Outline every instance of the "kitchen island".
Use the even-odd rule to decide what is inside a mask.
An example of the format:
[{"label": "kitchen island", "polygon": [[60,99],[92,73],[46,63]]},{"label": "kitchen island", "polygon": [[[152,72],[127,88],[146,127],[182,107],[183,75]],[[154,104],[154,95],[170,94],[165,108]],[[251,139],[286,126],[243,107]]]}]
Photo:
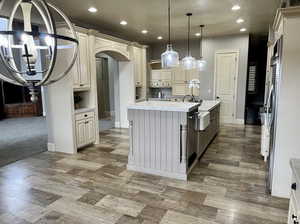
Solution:
[{"label": "kitchen island", "polygon": [[201,155],[199,152],[199,137],[200,131],[195,130],[195,124],[198,117],[198,112],[201,107],[199,103],[176,102],[156,101],[144,101],[128,106],[128,113],[130,140],[130,152],[129,152],[127,169],[140,172],[174,178],[183,180],[187,180],[189,173],[198,160]]}]

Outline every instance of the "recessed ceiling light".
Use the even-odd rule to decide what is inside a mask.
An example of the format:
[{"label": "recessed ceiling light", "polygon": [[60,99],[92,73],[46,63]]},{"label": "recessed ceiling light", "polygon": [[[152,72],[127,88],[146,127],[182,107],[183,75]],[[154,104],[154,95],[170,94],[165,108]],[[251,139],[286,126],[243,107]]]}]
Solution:
[{"label": "recessed ceiling light", "polygon": [[123,20],[119,23],[124,26],[127,25],[127,21]]},{"label": "recessed ceiling light", "polygon": [[244,22],[244,19],[240,18],[235,21],[239,24]]},{"label": "recessed ceiling light", "polygon": [[200,33],[196,33],[195,36],[200,36],[201,34]]},{"label": "recessed ceiling light", "polygon": [[87,10],[92,13],[96,13],[98,11],[97,8],[93,7],[91,7]]},{"label": "recessed ceiling light", "polygon": [[164,38],[162,36],[158,36],[157,38],[158,40],[162,40]]},{"label": "recessed ceiling light", "polygon": [[141,31],[143,34],[147,34],[149,32],[147,30],[143,30]]},{"label": "recessed ceiling light", "polygon": [[234,5],[232,8],[233,11],[236,11],[241,9],[242,8],[238,5]]},{"label": "recessed ceiling light", "polygon": [[244,32],[248,30],[246,28],[242,28],[241,27],[240,32]]}]

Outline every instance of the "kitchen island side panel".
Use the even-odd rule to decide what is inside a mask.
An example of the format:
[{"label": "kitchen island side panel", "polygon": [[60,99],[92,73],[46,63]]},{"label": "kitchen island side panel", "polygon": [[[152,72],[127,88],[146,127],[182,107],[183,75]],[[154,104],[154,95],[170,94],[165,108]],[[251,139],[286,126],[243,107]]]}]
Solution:
[{"label": "kitchen island side panel", "polygon": [[[187,171],[186,162],[186,150],[185,139],[181,139],[181,126],[187,126],[187,113],[183,112],[163,111],[129,109],[128,112],[128,117],[130,125],[130,148],[128,165],[128,169],[143,172],[172,177],[178,177],[180,179],[184,179]],[[179,146],[181,142],[183,145]]]}]

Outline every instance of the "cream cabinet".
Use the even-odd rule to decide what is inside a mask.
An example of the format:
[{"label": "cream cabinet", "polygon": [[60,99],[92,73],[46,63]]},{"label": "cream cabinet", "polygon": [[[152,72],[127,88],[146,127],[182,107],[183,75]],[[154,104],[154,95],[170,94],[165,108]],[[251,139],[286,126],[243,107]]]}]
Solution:
[{"label": "cream cabinet", "polygon": [[175,68],[174,70],[173,68],[173,73],[172,80],[173,84],[179,83],[183,84],[181,83],[186,83],[186,72],[181,68]]},{"label": "cream cabinet", "polygon": [[134,68],[134,72],[135,82],[136,87],[142,87],[144,78],[146,75],[146,50],[142,48],[137,47],[133,47]]},{"label": "cream cabinet", "polygon": [[181,68],[177,68],[173,70],[172,89],[172,95],[175,96],[179,96],[190,95],[199,96],[199,90],[198,88],[194,88],[192,89],[188,88],[188,82],[191,80],[195,79],[199,79],[199,72],[195,69],[190,70],[186,71]]},{"label": "cream cabinet", "polygon": [[156,88],[171,88],[172,84],[172,70],[162,69],[158,69],[160,70],[152,70],[150,84],[151,87]]},{"label": "cream cabinet", "polygon": [[87,145],[92,144],[94,143],[96,139],[95,126],[95,117],[94,112],[88,112],[84,113],[79,113],[75,115],[76,136],[77,149]]},{"label": "cream cabinet", "polygon": [[88,35],[86,34],[81,33],[77,33],[79,42],[79,48],[78,55],[76,63],[73,67],[72,71],[73,77],[73,86],[75,90],[86,90],[90,89],[90,69],[89,56],[88,39]]}]

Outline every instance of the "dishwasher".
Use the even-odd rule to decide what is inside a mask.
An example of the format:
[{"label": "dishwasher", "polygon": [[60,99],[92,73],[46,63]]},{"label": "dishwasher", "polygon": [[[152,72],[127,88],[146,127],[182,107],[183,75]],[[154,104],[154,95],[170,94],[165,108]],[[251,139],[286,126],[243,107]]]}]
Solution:
[{"label": "dishwasher", "polygon": [[198,155],[197,156],[198,136],[197,128],[198,114],[199,116],[198,110],[195,110],[188,113],[187,138],[187,156],[188,162],[187,160],[188,166],[188,168],[191,167],[195,160],[197,159]]}]

